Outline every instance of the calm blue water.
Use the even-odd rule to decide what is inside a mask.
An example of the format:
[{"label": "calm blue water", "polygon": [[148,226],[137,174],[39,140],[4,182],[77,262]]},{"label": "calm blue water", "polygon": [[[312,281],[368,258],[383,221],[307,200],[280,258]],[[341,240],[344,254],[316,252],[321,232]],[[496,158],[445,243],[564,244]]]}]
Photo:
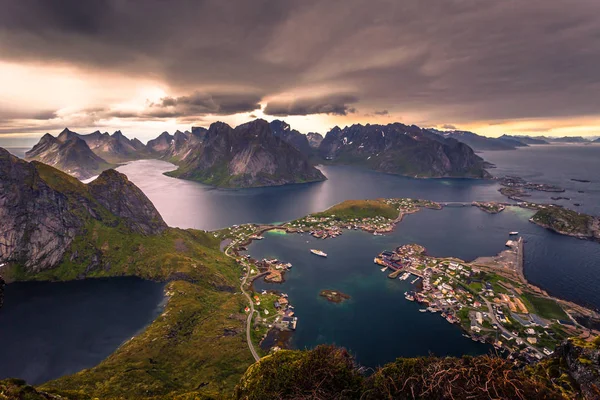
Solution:
[{"label": "calm blue water", "polygon": [[14,283],[6,286],[4,307],[0,310],[0,378],[17,377],[24,379],[30,384],[38,384],[94,366],[111,354],[125,341],[135,335],[162,312],[164,284],[133,278],[109,278],[58,283],[38,282]]},{"label": "calm blue water", "polygon": [[[426,210],[406,217],[391,234],[378,237],[363,232],[347,231],[340,238],[324,240],[315,239],[308,235],[286,235],[266,234],[266,239],[251,244],[249,254],[258,259],[274,257],[293,264],[293,270],[286,275],[286,282],[280,285],[268,284],[263,281],[254,283],[257,289],[276,288],[288,293],[300,320],[292,345],[298,348],[313,347],[322,343],[334,343],[349,348],[363,365],[377,366],[401,356],[427,355],[431,352],[438,355],[474,354],[488,351],[487,347],[462,337],[459,329],[449,324],[438,315],[418,312],[419,306],[404,299],[403,295],[411,286],[409,281],[390,280],[373,262],[373,257],[383,250],[410,243],[425,245],[429,254],[436,256],[453,256],[468,260],[485,255],[494,255],[503,250],[509,231],[518,230],[525,239],[526,275],[530,281],[567,298],[600,306],[600,294],[596,293],[600,272],[600,244],[562,237],[528,222],[531,212],[517,208],[511,208],[500,214],[491,215],[472,207],[448,208],[440,211]],[[330,303],[318,296],[321,289],[340,290],[352,296],[351,300],[340,305]],[[317,257],[309,253],[309,248],[318,248],[329,254],[327,259]]]},{"label": "calm blue water", "polygon": [[[565,193],[532,192],[531,201],[543,203],[554,203],[583,212],[594,215],[600,215],[600,145],[594,144],[592,145],[542,145],[532,146],[511,151],[487,151],[480,154],[484,159],[495,164],[497,168],[488,170],[495,176],[514,175],[520,176],[529,181],[557,185],[565,189]],[[567,197],[571,200],[551,200],[553,196]],[[572,181],[571,179],[580,179],[592,181],[588,183]],[[580,207],[573,204],[580,203]]]},{"label": "calm blue water", "polygon": [[202,184],[163,176],[163,172],[175,169],[171,163],[155,160],[144,160],[134,162],[118,168],[150,198],[168,224],[172,226],[210,230],[248,222],[261,223],[281,222],[298,218],[313,212],[321,211],[344,200],[389,197],[405,197],[453,201],[469,201],[473,199],[507,201],[497,190],[499,186],[495,182],[465,179],[441,179],[419,180],[349,167],[339,166],[326,166],[320,167],[329,180],[316,183],[276,187],[233,190],[216,189]]}]

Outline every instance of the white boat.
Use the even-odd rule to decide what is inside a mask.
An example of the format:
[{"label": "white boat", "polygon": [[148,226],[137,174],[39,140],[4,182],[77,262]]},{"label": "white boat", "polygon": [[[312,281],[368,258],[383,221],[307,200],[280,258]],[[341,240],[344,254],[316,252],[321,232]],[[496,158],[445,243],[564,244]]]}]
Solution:
[{"label": "white boat", "polygon": [[384,267],[382,268],[381,269],[382,272],[387,270],[387,267]]},{"label": "white boat", "polygon": [[519,232],[515,231],[511,231],[513,232],[509,232],[509,235],[514,236],[519,234]]},{"label": "white boat", "polygon": [[250,239],[257,240],[262,240],[265,238],[262,236],[254,235],[250,237]]},{"label": "white boat", "polygon": [[313,249],[310,249],[310,252],[313,254],[323,257],[327,257],[327,254],[322,251]]},{"label": "white boat", "polygon": [[419,309],[419,312],[423,313],[427,312],[427,309]]}]

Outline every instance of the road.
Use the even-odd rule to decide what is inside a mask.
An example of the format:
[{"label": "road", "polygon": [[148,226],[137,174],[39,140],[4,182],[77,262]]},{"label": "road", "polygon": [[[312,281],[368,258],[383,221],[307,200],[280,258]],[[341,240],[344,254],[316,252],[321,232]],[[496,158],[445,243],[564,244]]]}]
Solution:
[{"label": "road", "polygon": [[[248,301],[249,305],[250,311],[247,318],[246,325],[246,338],[248,346],[253,357],[257,361],[261,358],[256,351],[252,342],[251,337],[251,333],[252,319],[255,311],[254,307],[254,303],[251,298],[249,294],[245,291],[244,287],[250,274],[250,267],[246,266],[246,274],[243,279],[240,286],[241,291]],[[228,257],[235,258],[228,253],[236,242],[231,242],[224,252]]]}]

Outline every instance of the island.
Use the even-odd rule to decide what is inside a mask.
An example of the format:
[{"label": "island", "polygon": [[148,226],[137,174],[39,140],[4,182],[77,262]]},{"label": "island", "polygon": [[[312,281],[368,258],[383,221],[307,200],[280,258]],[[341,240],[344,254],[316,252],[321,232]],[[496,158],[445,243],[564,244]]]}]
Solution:
[{"label": "island", "polygon": [[576,237],[582,239],[600,241],[600,218],[575,211],[556,205],[530,205],[528,206],[537,210],[537,211],[530,220],[531,222],[564,235]]},{"label": "island", "polygon": [[506,207],[504,204],[495,202],[478,202],[476,201],[471,204],[490,214],[496,214],[502,212]]},{"label": "island", "polygon": [[500,193],[516,201],[522,201],[522,197],[530,197],[529,191],[540,191],[558,193],[565,192],[565,189],[554,185],[545,184],[529,182],[520,177],[514,176],[505,176],[500,178],[496,178],[502,187],[499,190]]},{"label": "island", "polygon": [[337,303],[341,303],[345,301],[350,299],[351,297],[348,295],[339,291],[327,290],[321,290],[319,294],[321,296],[325,298],[330,302]]}]

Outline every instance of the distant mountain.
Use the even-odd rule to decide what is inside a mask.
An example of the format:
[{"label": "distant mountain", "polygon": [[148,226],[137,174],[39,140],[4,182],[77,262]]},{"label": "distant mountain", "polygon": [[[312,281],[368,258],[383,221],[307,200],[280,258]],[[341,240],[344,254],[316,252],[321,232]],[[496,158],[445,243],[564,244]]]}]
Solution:
[{"label": "distant mountain", "polygon": [[130,140],[119,130],[115,132],[111,135],[107,132],[103,133],[96,131],[90,134],[81,134],[71,131],[67,127],[59,134],[58,139],[62,141],[68,138],[78,137],[86,142],[91,150],[98,156],[111,163],[116,164],[127,161],[148,157],[146,147],[137,139]]},{"label": "distant mountain", "polygon": [[[161,158],[175,163],[189,156],[192,151],[194,151],[195,147],[203,141],[206,135],[206,129],[194,127],[191,132],[189,131],[182,132],[177,130],[173,135],[169,143],[169,145],[160,155]],[[163,146],[159,140],[159,145],[155,148],[162,148]],[[165,135],[165,140],[169,140],[168,139]]]},{"label": "distant mountain", "polygon": [[600,143],[600,138],[598,138],[594,140],[593,143]]},{"label": "distant mountain", "polygon": [[165,131],[163,132],[156,138],[147,142],[146,146],[148,150],[154,153],[162,153],[166,152],[169,148],[174,138],[172,135]]},{"label": "distant mountain", "polygon": [[280,138],[290,144],[302,153],[309,156],[312,152],[312,150],[306,135],[303,134],[296,130],[291,129],[290,125],[283,121],[279,120],[274,120],[268,125],[270,125],[273,135]]},{"label": "distant mountain", "polygon": [[[74,243],[79,243],[71,253],[70,262],[79,261],[78,265],[88,272],[109,249],[100,248],[110,235],[119,231],[143,235],[158,234],[168,228],[147,197],[123,175],[113,170],[105,171],[92,183],[86,185],[54,168],[36,161],[28,162],[18,159],[0,147],[0,192],[2,196],[0,203],[0,218],[3,228],[0,233],[0,259],[11,264],[15,264],[30,272],[37,272],[54,267],[64,261],[64,256]],[[77,137],[72,137],[64,142],[68,144],[85,142]],[[87,234],[90,240],[96,240],[97,244],[82,242]]]},{"label": "distant mountain", "polygon": [[310,147],[317,150],[323,140],[323,136],[321,134],[314,132],[309,132],[306,136],[308,140]]},{"label": "distant mountain", "polygon": [[357,124],[343,129],[336,127],[327,133],[319,148],[319,153],[321,157],[332,163],[364,166],[378,171],[416,177],[473,177],[480,178],[490,176],[485,170],[486,164],[483,159],[477,156],[469,146],[452,138],[444,138],[413,125],[409,126],[399,123],[384,125],[364,125]]},{"label": "distant mountain", "polygon": [[87,143],[76,134],[66,129],[56,138],[49,134],[45,134],[33,148],[25,153],[25,159],[39,161],[61,170],[79,179],[87,179],[96,175],[106,169],[113,167],[113,165],[96,155],[89,147]]},{"label": "distant mountain", "polygon": [[579,136],[576,136],[572,137],[552,137],[544,138],[547,140],[551,142],[562,143],[588,143],[591,141],[586,138]]},{"label": "distant mountain", "polygon": [[536,138],[528,136],[519,136],[507,135],[505,134],[498,138],[501,140],[508,141],[509,141],[513,143],[519,143],[523,145],[525,145],[550,144],[545,140],[540,138]]},{"label": "distant mountain", "polygon": [[476,134],[472,132],[455,130],[451,131],[441,131],[434,129],[430,129],[428,130],[445,138],[452,138],[466,144],[475,150],[513,150],[523,144],[520,143],[507,141],[496,138],[487,137]]},{"label": "distant mountain", "polygon": [[570,137],[568,136],[562,137],[540,136],[516,136],[516,138],[521,139],[525,138],[528,140],[542,141],[544,143],[533,143],[536,144],[563,143],[589,143],[590,141],[589,139],[579,136],[574,136]]},{"label": "distant mountain", "polygon": [[308,157],[280,137],[273,134],[271,127],[268,122],[261,120],[256,120],[239,126],[234,129],[222,122],[213,123],[208,130],[204,139],[199,143],[183,158],[178,162],[179,166],[178,170],[166,173],[167,175],[185,179],[194,180],[221,187],[246,187],[269,186],[297,183],[320,181],[325,179],[324,175],[309,162]]}]

